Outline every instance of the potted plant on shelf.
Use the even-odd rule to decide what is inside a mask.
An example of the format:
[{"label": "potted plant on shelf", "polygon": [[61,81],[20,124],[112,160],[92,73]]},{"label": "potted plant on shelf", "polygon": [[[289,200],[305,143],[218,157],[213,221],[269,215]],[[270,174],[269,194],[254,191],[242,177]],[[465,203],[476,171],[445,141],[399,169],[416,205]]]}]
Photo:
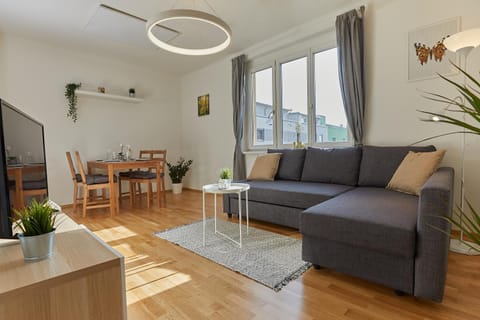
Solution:
[{"label": "potted plant on shelf", "polygon": [[[450,98],[440,94],[432,93],[427,93],[427,98],[433,101],[441,103],[446,106],[445,111],[450,111],[453,113],[449,114],[442,112],[418,111],[429,116],[429,119],[421,119],[426,122],[445,123],[458,127],[463,130],[446,133],[421,140],[421,142],[440,137],[453,134],[467,134],[480,135],[480,82],[468,73],[458,66],[452,63],[454,67],[460,71],[471,84],[467,85],[465,80],[464,84],[449,79],[444,76],[440,75],[440,77],[454,87],[460,95],[454,98]],[[476,211],[468,200],[465,200],[472,215],[470,218],[465,209],[460,206],[456,205],[453,211],[453,217],[443,217],[453,225],[457,227],[469,238],[471,242],[458,239],[473,251],[480,252],[480,214]],[[454,115],[460,115],[460,118]]]},{"label": "potted plant on shelf", "polygon": [[55,233],[56,209],[52,208],[46,201],[40,203],[33,199],[29,206],[26,207],[21,210],[14,210],[15,215],[14,226],[22,232],[18,236],[23,253],[25,261],[33,261],[40,260],[51,257],[53,250],[53,246]]},{"label": "potted plant on shelf", "polygon": [[75,93],[75,91],[81,87],[81,83],[68,83],[65,87],[65,96],[67,99],[68,108],[67,117],[73,118],[72,119],[74,123],[76,122],[78,118],[77,111],[77,97]]},{"label": "potted plant on shelf", "polygon": [[232,180],[232,170],[231,172],[230,168],[224,168],[222,169],[221,169],[219,177],[220,177],[218,184],[218,188],[221,189],[226,189],[230,188]]},{"label": "potted plant on shelf", "polygon": [[177,164],[172,164],[168,162],[167,161],[167,166],[169,170],[169,175],[172,181],[172,192],[175,194],[180,194],[182,191],[182,181],[184,177],[189,170],[193,162],[193,160],[188,160],[188,161],[182,158],[180,158],[177,162]]}]

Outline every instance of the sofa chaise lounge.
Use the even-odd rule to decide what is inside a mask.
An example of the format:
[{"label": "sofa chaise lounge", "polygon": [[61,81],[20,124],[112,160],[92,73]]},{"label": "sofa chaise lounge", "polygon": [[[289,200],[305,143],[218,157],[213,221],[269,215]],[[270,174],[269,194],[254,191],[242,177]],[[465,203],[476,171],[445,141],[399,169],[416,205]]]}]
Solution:
[{"label": "sofa chaise lounge", "polygon": [[[268,152],[282,153],[278,171],[274,181],[248,181],[251,187],[249,194],[249,213],[252,218],[299,229],[302,234],[302,258],[318,267],[326,267],[393,288],[398,294],[403,293],[440,302],[443,296],[447,267],[449,237],[434,228],[450,233],[450,225],[440,216],[451,215],[453,203],[453,187],[454,173],[452,168],[439,168],[428,180],[422,188],[419,196],[392,191],[385,188],[400,164],[409,151],[420,152],[436,151],[433,146],[419,147],[387,147],[366,146],[334,149],[269,150]],[[224,195],[224,211],[230,216],[238,213],[238,198],[234,195]]]}]

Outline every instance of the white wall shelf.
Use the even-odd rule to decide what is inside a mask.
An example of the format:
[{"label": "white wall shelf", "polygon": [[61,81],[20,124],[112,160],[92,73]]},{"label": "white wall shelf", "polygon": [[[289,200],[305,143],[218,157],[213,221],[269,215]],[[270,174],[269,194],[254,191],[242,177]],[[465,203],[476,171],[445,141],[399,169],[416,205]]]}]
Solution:
[{"label": "white wall shelf", "polygon": [[144,99],[142,98],[136,98],[125,96],[110,94],[91,91],[83,90],[75,90],[75,93],[80,96],[82,95],[86,96],[90,96],[100,98],[106,99],[123,101],[133,103],[139,103],[144,101]]}]

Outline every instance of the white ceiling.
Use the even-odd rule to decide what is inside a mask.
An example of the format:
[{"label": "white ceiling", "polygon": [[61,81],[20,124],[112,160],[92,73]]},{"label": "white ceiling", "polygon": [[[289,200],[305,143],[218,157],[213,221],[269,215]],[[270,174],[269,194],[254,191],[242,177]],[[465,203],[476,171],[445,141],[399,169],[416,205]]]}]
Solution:
[{"label": "white ceiling", "polygon": [[[237,52],[311,20],[317,19],[327,13],[353,2],[353,0],[207,0],[215,12],[202,0],[39,0],[0,0],[0,32],[21,34],[62,44],[66,46],[79,46],[116,56],[123,59],[134,60],[165,71],[183,74],[202,67],[230,54]],[[146,36],[144,23],[135,19],[105,11],[100,8],[101,3],[121,10],[142,18],[147,19],[159,12],[175,8],[183,8],[196,9],[216,14],[232,28],[232,43],[228,49],[223,52],[211,56],[195,57],[176,55],[158,49],[149,42]],[[212,40],[200,32],[197,39],[207,42]],[[168,38],[176,35],[164,34]]]}]

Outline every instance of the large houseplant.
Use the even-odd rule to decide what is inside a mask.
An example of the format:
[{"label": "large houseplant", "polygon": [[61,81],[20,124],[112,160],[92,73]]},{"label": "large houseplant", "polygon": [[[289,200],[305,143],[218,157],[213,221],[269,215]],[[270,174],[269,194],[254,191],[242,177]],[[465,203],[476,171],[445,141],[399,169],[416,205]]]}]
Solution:
[{"label": "large houseplant", "polygon": [[174,194],[178,194],[182,192],[182,181],[184,177],[189,170],[193,162],[193,160],[186,160],[182,158],[180,158],[177,162],[176,164],[172,164],[168,162],[167,161],[167,166],[169,170],[169,175],[172,181],[172,190]]},{"label": "large houseplant", "polygon": [[[421,110],[419,111],[430,116],[422,121],[441,123],[446,123],[461,128],[461,131],[456,131],[438,135],[433,138],[459,133],[480,135],[480,82],[457,65],[452,65],[463,74],[470,83],[469,85],[456,82],[441,75],[439,76],[457,89],[459,96],[454,98],[450,98],[440,94],[432,93],[427,93],[426,98],[445,105],[447,110],[452,113],[441,113]],[[473,207],[467,199],[467,204],[472,214],[470,218],[462,208],[456,205],[453,211],[453,217],[445,217],[451,224],[456,226],[475,244],[480,245],[480,215]],[[478,247],[470,245],[468,242],[462,241],[465,245],[469,246],[472,250],[479,251]],[[461,217],[462,223],[458,221]],[[460,115],[460,117],[455,116]]]},{"label": "large houseplant", "polygon": [[53,208],[45,202],[38,202],[34,199],[28,206],[20,210],[14,210],[14,226],[22,232],[18,236],[23,253],[25,261],[33,261],[48,258],[52,255],[55,231],[56,209]]}]

